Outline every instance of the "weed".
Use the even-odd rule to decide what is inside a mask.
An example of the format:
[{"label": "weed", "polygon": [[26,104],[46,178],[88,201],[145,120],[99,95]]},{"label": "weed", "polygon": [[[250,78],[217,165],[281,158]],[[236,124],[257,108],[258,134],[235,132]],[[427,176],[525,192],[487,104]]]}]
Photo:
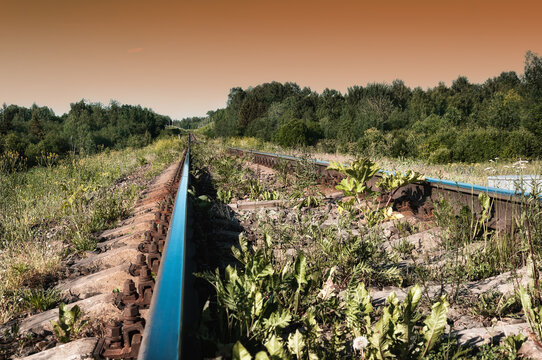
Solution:
[{"label": "weed", "polygon": [[279,158],[275,163],[273,167],[277,176],[277,177],[281,183],[285,186],[289,186],[291,183],[291,175],[292,166],[288,160],[281,158]]},{"label": "weed", "polygon": [[473,303],[471,307],[473,314],[483,316],[487,318],[500,317],[513,313],[519,312],[521,305],[520,299],[516,294],[510,295],[506,295],[496,291],[489,291],[489,292],[481,294],[478,298],[476,302]]},{"label": "weed", "polygon": [[82,316],[82,312],[78,305],[74,305],[70,310],[67,305],[62,302],[59,306],[59,316],[58,321],[52,321],[51,323],[53,326],[53,330],[56,336],[60,342],[65,343],[69,342],[75,338],[86,324],[89,322],[85,320],[81,320]]},{"label": "weed", "polygon": [[4,151],[0,156],[0,173],[12,173],[24,170],[26,167],[26,163],[27,159],[15,151]]},{"label": "weed", "polygon": [[[401,187],[411,183],[423,180],[423,176],[417,172],[409,171],[405,174],[396,173],[392,174],[382,173],[381,178],[377,185],[380,189],[380,192],[373,191],[369,183],[381,170],[378,164],[366,158],[359,158],[347,166],[337,162],[331,162],[327,169],[338,171],[347,176],[335,187],[339,190],[342,190],[346,196],[352,196],[357,203],[357,211],[361,212],[366,220],[369,226],[373,226],[383,221],[393,219],[391,206],[389,206],[395,192]],[[377,196],[388,198],[385,204],[382,208]],[[352,200],[347,207],[353,207]]]},{"label": "weed", "polygon": [[227,189],[227,190],[220,188],[217,191],[217,199],[221,202],[227,204],[229,204],[231,201],[233,197],[233,193],[231,189]]},{"label": "weed", "polygon": [[496,345],[490,344],[486,344],[482,345],[477,353],[470,358],[477,360],[513,360],[518,359],[518,352],[522,345],[527,339],[523,334],[509,336],[503,339],[500,344]]},{"label": "weed", "polygon": [[23,291],[21,296],[24,303],[24,307],[29,309],[33,311],[45,311],[57,305],[61,298],[59,290],[52,288],[47,289],[28,289]]},{"label": "weed", "polygon": [[251,200],[256,201],[261,197],[265,190],[265,189],[263,185],[259,180],[255,179],[249,179],[248,181],[250,193],[250,198]]},{"label": "weed", "polygon": [[278,191],[264,191],[261,195],[262,200],[267,201],[274,200],[278,200],[280,196],[279,195]]},{"label": "weed", "polygon": [[412,183],[419,182],[425,179],[424,176],[417,172],[409,170],[404,174],[399,172],[391,173],[381,172],[381,179],[377,183],[377,185],[386,196],[387,200],[385,207],[387,208],[392,200],[393,196],[398,189],[402,187]]}]

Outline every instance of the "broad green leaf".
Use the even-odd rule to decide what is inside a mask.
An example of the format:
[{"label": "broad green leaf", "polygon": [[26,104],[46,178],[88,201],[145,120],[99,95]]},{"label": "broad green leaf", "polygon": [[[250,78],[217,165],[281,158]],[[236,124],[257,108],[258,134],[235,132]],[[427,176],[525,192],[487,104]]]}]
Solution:
[{"label": "broad green leaf", "polygon": [[271,357],[275,357],[276,356],[280,358],[283,358],[285,354],[282,342],[281,341],[277,336],[273,335],[265,344],[265,346],[268,352]]},{"label": "broad green leaf", "polygon": [[481,192],[478,197],[482,210],[482,212],[488,211],[490,207],[490,201],[491,199],[487,193],[483,192]]},{"label": "broad green leaf", "polygon": [[228,265],[225,270],[225,278],[226,282],[231,283],[236,281],[237,279],[238,281],[238,275],[237,270],[230,265]]},{"label": "broad green leaf", "polygon": [[306,273],[307,261],[305,256],[301,252],[298,256],[295,263],[295,277],[298,287],[298,289],[302,288],[303,285],[307,283],[306,277]]},{"label": "broad green leaf", "polygon": [[257,317],[259,316],[263,307],[263,297],[261,293],[262,292],[257,291],[254,296],[253,308],[252,310],[254,315]]},{"label": "broad green leaf", "polygon": [[368,339],[371,347],[375,349],[377,359],[386,359],[392,356],[389,350],[391,343],[390,336],[392,332],[391,326],[393,325],[390,314],[388,308],[384,308],[383,313],[381,317],[374,326],[371,335]]},{"label": "broad green leaf", "polygon": [[245,347],[240,343],[242,342],[237,341],[233,347],[232,352],[232,356],[233,360],[250,360],[253,358],[252,357]]},{"label": "broad green leaf", "polygon": [[404,301],[404,313],[406,318],[408,313],[408,319],[412,318],[412,316],[417,310],[422,293],[421,288],[420,286],[416,284],[415,286],[410,289]]},{"label": "broad green leaf", "polygon": [[269,358],[266,352],[265,351],[261,351],[257,353],[255,357],[255,360],[269,360]]},{"label": "broad green leaf", "polygon": [[267,247],[267,248],[271,248],[273,244],[272,237],[267,233],[265,233],[264,240],[265,238],[265,243]]},{"label": "broad green leaf", "polygon": [[537,328],[536,323],[536,319],[535,314],[532,307],[532,303],[528,291],[524,287],[520,285],[519,293],[518,292],[527,321],[532,332],[536,334],[536,330]]},{"label": "broad green leaf", "polygon": [[303,340],[303,336],[299,331],[298,329],[294,334],[290,334],[288,338],[288,350],[289,348],[291,354],[296,355],[297,359],[301,359],[305,345],[304,338]]},{"label": "broad green leaf", "polygon": [[285,310],[273,312],[268,318],[263,321],[265,327],[271,331],[273,331],[276,329],[284,328],[290,324],[292,317],[288,310],[284,309]]},{"label": "broad green leaf", "polygon": [[438,340],[444,331],[446,323],[448,308],[449,310],[449,304],[445,298],[441,298],[441,300],[432,306],[432,310],[430,316],[425,319],[425,325],[423,329],[424,337],[426,342],[425,349],[422,355],[422,359]]}]

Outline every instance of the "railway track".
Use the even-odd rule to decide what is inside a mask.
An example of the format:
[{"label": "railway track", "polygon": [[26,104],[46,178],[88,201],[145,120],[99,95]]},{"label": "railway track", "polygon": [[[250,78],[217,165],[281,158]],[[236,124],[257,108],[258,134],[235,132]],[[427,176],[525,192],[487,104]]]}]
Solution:
[{"label": "railway track", "polygon": [[[192,231],[189,214],[188,190],[190,183],[190,143],[197,142],[193,134],[189,134],[188,147],[172,178],[162,187],[145,195],[147,200],[158,204],[141,243],[137,246],[138,254],[131,262],[127,270],[131,277],[125,280],[121,290],[110,299],[122,313],[121,320],[111,319],[105,326],[105,336],[97,341],[91,355],[96,359],[168,359],[191,358],[191,344],[183,340],[189,323],[193,323],[195,314],[186,309],[194,309],[194,294],[188,294],[186,289],[192,289],[193,276],[185,276],[195,271],[187,260],[187,256],[194,251],[187,241]],[[480,211],[479,193],[488,193],[492,202],[492,213],[488,226],[500,230],[509,230],[516,215],[520,213],[523,205],[522,197],[510,191],[483,187],[475,185],[428,178],[423,182],[409,185],[397,191],[393,199],[396,205],[407,206],[416,213],[424,215],[431,213],[433,201],[446,199],[458,209],[466,204],[474,211]],[[285,160],[292,164],[300,159],[295,157],[234,148],[228,148],[230,155],[241,156],[249,155],[252,162],[270,168]],[[315,160],[314,165],[322,180],[329,183],[337,183],[341,178],[341,173],[327,169],[329,163]],[[426,229],[422,226],[419,233],[413,233],[401,239],[416,244],[421,243],[427,236],[431,240],[435,235],[430,228]],[[383,302],[391,290],[381,291],[372,288],[373,300]],[[237,206],[238,212],[246,214],[267,206],[262,202],[261,206]],[[383,232],[392,232],[393,221],[381,226]],[[505,284],[495,279],[492,286],[505,289]],[[466,285],[477,291],[484,291],[474,283]],[[404,289],[396,288],[395,292],[401,297]],[[244,231],[241,226],[231,237]],[[467,328],[467,340],[472,340],[469,333]],[[388,239],[390,244],[400,240]],[[519,327],[505,331],[519,331]],[[476,327],[475,335],[482,332]],[[272,203],[270,207],[276,207],[277,203]],[[411,217],[407,221],[418,221]],[[419,252],[425,249],[414,249]]]},{"label": "railway track", "polygon": [[[145,239],[139,246],[140,254],[130,268],[130,273],[141,278],[137,286],[130,280],[126,280],[122,292],[117,295],[116,303],[125,309],[123,322],[111,321],[107,326],[106,337],[99,341],[94,354],[95,358],[124,359],[177,359],[183,357],[183,331],[186,327],[186,316],[183,309],[189,299],[182,295],[186,280],[186,239],[190,231],[188,223],[188,195],[190,156],[189,146],[170,188],[170,194],[163,199],[150,230],[145,233]],[[488,194],[492,201],[492,216],[488,225],[495,229],[505,230],[510,228],[514,216],[521,211],[522,199],[510,191],[482,187],[475,185],[428,178],[424,183],[411,184],[397,191],[393,200],[397,204],[406,204],[417,212],[430,213],[432,201],[445,199],[460,207],[467,204],[473,211],[480,211],[478,195],[483,192]],[[281,160],[292,162],[301,160],[295,157],[229,148],[228,152],[237,156],[250,154],[254,163],[272,168]],[[330,183],[337,183],[341,178],[341,174],[327,169],[329,163],[322,161],[314,161],[315,168],[323,180]],[[138,312],[149,308],[146,323],[142,322]],[[376,301],[383,301],[389,292],[378,295],[377,291],[375,295]],[[427,231],[423,231],[419,234],[411,234],[415,241],[424,236]],[[197,141],[190,133],[188,143]],[[184,357],[190,358],[185,349],[191,344],[185,344]],[[156,280],[151,282],[152,274],[156,274]],[[392,225],[388,224],[381,227],[385,230]],[[171,195],[176,193],[175,201]],[[430,237],[436,235],[429,232]]]},{"label": "railway track", "polygon": [[[187,232],[188,196],[190,157],[189,145],[172,180],[157,196],[159,208],[155,213],[155,218],[150,223],[150,229],[145,232],[144,239],[138,246],[139,253],[130,266],[128,271],[133,277],[137,277],[137,284],[131,279],[127,279],[124,283],[122,291],[117,293],[114,300],[116,306],[124,311],[122,320],[111,320],[106,324],[105,337],[99,340],[93,352],[94,358],[111,359],[145,359],[178,358],[181,345],[182,302],[185,277],[185,245]],[[141,315],[142,311],[148,312],[146,322]]]},{"label": "railway track", "polygon": [[[514,220],[521,212],[522,207],[525,203],[525,198],[518,193],[513,191],[481,186],[472,184],[431,178],[426,178],[425,181],[404,186],[394,193],[393,200],[396,204],[407,205],[416,213],[422,212],[427,214],[431,212],[435,201],[447,200],[458,212],[466,204],[474,213],[478,213],[482,210],[478,198],[481,193],[487,194],[491,200],[491,216],[488,222],[488,227],[495,230],[510,231],[513,225]],[[295,157],[236,148],[228,148],[229,153],[238,156],[250,155],[255,163],[271,168],[275,167],[279,161],[287,161],[291,164],[301,159]],[[328,170],[329,161],[312,160],[314,165],[322,180],[334,184],[339,182],[343,175],[333,170]],[[378,173],[369,184],[374,187],[379,177]]]}]

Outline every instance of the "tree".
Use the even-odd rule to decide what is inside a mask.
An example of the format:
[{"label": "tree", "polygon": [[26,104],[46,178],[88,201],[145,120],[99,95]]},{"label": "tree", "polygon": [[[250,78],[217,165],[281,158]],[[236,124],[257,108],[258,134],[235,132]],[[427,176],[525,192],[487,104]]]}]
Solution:
[{"label": "tree", "polygon": [[30,134],[36,137],[41,140],[43,140],[45,136],[45,134],[42,123],[40,119],[40,115],[37,107],[33,106],[32,111],[32,117],[29,123],[29,130]]},{"label": "tree", "polygon": [[309,132],[307,127],[301,119],[291,119],[280,128],[277,137],[277,141],[280,145],[288,147],[301,146],[307,145],[308,141],[307,137]]},{"label": "tree", "polygon": [[525,84],[527,92],[532,98],[539,99],[542,97],[542,58],[536,54],[528,50],[525,57],[524,78]]},{"label": "tree", "polygon": [[6,103],[3,103],[1,111],[0,122],[0,134],[7,134],[12,128],[11,118],[8,116],[7,111],[7,107]]}]

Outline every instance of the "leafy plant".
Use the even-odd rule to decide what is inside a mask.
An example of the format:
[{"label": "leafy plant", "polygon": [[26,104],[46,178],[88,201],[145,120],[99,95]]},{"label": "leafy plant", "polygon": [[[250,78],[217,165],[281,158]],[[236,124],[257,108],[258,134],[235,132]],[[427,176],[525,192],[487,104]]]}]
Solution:
[{"label": "leafy plant", "polygon": [[273,167],[280,182],[285,186],[291,185],[290,184],[290,172],[292,168],[292,166],[289,161],[285,159],[279,158],[275,163]]},{"label": "leafy plant", "polygon": [[310,195],[305,197],[300,198],[295,206],[295,208],[301,209],[302,208],[306,207],[310,208],[314,208],[319,207],[322,203],[322,198],[318,196],[314,196]]},{"label": "leafy plant", "polygon": [[418,311],[421,298],[421,288],[417,285],[410,289],[402,305],[397,299],[395,293],[390,294],[387,299],[380,318],[376,323],[372,324],[369,315],[372,311],[371,298],[362,285],[358,285],[353,294],[347,297],[347,317],[349,326],[353,331],[355,335],[366,334],[368,341],[365,351],[368,359],[382,359],[393,357],[400,359],[421,359],[425,357],[438,341],[445,328],[449,304],[443,297],[432,306],[431,314],[422,321],[422,314]]},{"label": "leafy plant", "polygon": [[489,292],[481,294],[473,305],[472,310],[475,314],[487,317],[493,317],[495,316],[500,317],[513,312],[518,306],[521,307],[521,303],[519,297],[515,295],[508,296],[497,291],[489,291]]},{"label": "leafy plant", "polygon": [[223,203],[228,204],[230,203],[233,197],[233,193],[231,189],[227,189],[219,188],[217,191],[217,199]]},{"label": "leafy plant", "polygon": [[52,321],[53,330],[60,342],[65,343],[69,342],[78,335],[82,328],[86,325],[88,321],[82,321],[82,312],[78,305],[74,305],[70,310],[67,305],[62,302],[59,306],[59,317],[58,321]]},{"label": "leafy plant", "polygon": [[[366,158],[359,158],[350,165],[346,166],[338,162],[331,162],[327,169],[338,171],[347,176],[335,188],[343,191],[346,196],[353,196],[358,205],[358,209],[364,216],[369,226],[373,226],[381,221],[393,219],[392,213],[392,209],[389,205],[395,192],[401,187],[411,183],[423,180],[425,178],[420,174],[410,170],[405,174],[397,173],[392,174],[382,173],[382,178],[376,185],[382,190],[378,192],[373,191],[369,185],[369,183],[381,170],[378,164]],[[353,200],[340,203],[340,212],[353,207]],[[384,207],[380,207],[380,203],[374,195],[387,195],[387,201]]]},{"label": "leafy plant", "polygon": [[531,299],[531,293],[527,289],[520,285],[518,293],[521,301],[523,310],[531,333],[536,339],[538,342],[542,341],[542,306],[533,306],[533,303]]},{"label": "leafy plant", "polygon": [[197,196],[196,190],[193,186],[187,190],[188,194],[190,194],[192,199],[193,199],[196,206],[197,207],[204,210],[209,208],[211,205],[211,199],[206,195],[201,195]]},{"label": "leafy plant", "polygon": [[368,183],[380,170],[378,164],[366,158],[361,158],[354,161],[349,166],[345,166],[339,162],[331,162],[327,169],[338,171],[347,176],[335,187],[339,190],[342,190],[346,196],[355,196],[356,201],[360,202],[362,194],[368,194],[372,193]]},{"label": "leafy plant", "polygon": [[496,345],[492,344],[485,344],[480,347],[475,355],[470,358],[478,360],[514,360],[518,359],[518,352],[523,344],[528,338],[522,334],[518,334],[516,335],[511,335],[503,339],[500,343]]},{"label": "leafy plant", "polygon": [[264,191],[261,195],[262,200],[266,201],[273,200],[277,200],[279,199],[279,195],[278,191]]},{"label": "leafy plant", "polygon": [[392,200],[393,196],[398,189],[409,184],[421,181],[425,179],[423,175],[417,172],[409,170],[404,174],[399,172],[391,173],[387,173],[385,172],[381,173],[381,179],[377,182],[377,186],[387,195],[387,202],[385,206],[387,208]]},{"label": "leafy plant", "polygon": [[481,192],[478,197],[479,202],[481,207],[481,212],[477,219],[473,221],[473,225],[471,225],[472,231],[472,237],[473,239],[478,236],[483,235],[484,240],[487,240],[488,230],[488,222],[491,216],[491,208],[492,206],[491,199],[487,193]]},{"label": "leafy plant", "polygon": [[209,272],[197,275],[210,282],[215,288],[218,303],[223,309],[227,323],[228,333],[244,338],[250,339],[254,337],[260,338],[266,338],[269,333],[288,325],[288,313],[278,313],[274,315],[272,310],[276,303],[276,299],[267,295],[269,290],[268,285],[275,272],[265,252],[261,250],[251,254],[244,239],[240,238],[239,248],[231,248],[234,255],[241,264],[241,268],[238,269],[228,265],[225,270],[223,279],[217,268],[215,273]]},{"label": "leafy plant", "polygon": [[263,185],[260,181],[254,179],[250,179],[248,183],[249,183],[250,197],[251,200],[255,201],[259,200],[260,196],[264,193],[265,189]]}]

